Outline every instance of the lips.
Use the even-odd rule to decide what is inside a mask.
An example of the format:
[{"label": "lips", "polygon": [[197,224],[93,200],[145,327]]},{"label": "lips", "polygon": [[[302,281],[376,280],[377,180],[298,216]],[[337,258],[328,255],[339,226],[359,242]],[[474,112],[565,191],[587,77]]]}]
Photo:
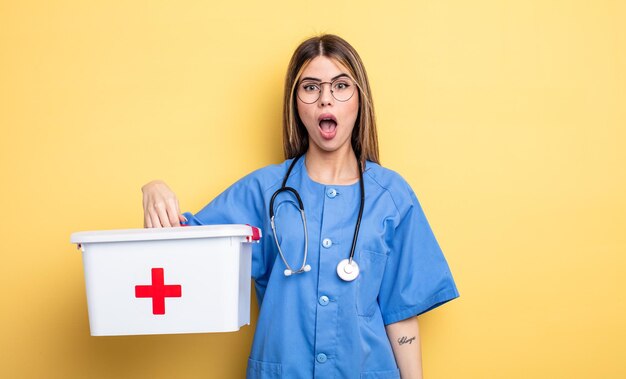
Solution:
[{"label": "lips", "polygon": [[334,115],[330,114],[321,114],[318,118],[321,134],[324,139],[332,139],[336,135],[337,121]]}]

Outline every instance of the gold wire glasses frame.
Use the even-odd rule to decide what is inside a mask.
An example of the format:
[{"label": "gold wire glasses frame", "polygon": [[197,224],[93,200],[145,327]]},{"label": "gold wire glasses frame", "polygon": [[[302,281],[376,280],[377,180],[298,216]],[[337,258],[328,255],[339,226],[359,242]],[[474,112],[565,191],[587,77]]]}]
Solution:
[{"label": "gold wire glasses frame", "polygon": [[321,95],[324,84],[329,84],[331,94],[336,101],[344,102],[349,100],[354,94],[357,85],[352,79],[347,76],[341,76],[329,82],[322,82],[310,79],[305,79],[298,85],[297,92],[297,96],[303,103],[310,104],[317,102]]}]

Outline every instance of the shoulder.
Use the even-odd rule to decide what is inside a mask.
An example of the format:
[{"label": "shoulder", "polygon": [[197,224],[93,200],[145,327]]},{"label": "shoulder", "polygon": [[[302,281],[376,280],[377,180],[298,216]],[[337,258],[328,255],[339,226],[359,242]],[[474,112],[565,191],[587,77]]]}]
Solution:
[{"label": "shoulder", "polygon": [[281,163],[268,165],[251,172],[236,182],[233,186],[241,186],[249,188],[253,188],[256,190],[260,190],[263,192],[280,185],[287,169],[292,160],[290,159]]},{"label": "shoulder", "polygon": [[412,207],[417,205],[417,199],[413,190],[406,180],[398,173],[375,163],[368,161],[366,167],[364,174],[370,181],[373,188],[368,190],[381,191],[389,196],[395,205],[397,210],[401,215],[405,213]]}]

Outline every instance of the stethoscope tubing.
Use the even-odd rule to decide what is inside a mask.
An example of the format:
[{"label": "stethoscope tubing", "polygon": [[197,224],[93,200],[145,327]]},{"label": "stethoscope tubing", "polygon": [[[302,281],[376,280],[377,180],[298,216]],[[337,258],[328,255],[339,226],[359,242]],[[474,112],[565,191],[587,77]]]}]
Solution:
[{"label": "stethoscope tubing", "polygon": [[364,207],[365,196],[364,191],[363,174],[361,164],[361,162],[358,162],[359,171],[360,193],[361,193],[359,211],[356,224],[355,225],[355,229],[349,259],[349,264],[352,264],[356,247],[357,240],[363,213]]},{"label": "stethoscope tubing", "polygon": [[303,261],[301,266],[298,270],[294,270],[289,264],[286,259],[282,250],[279,242],[277,236],[274,219],[274,215],[271,216],[270,222],[273,233],[274,239],[277,246],[282,260],[287,268],[286,273],[289,272],[288,276],[292,274],[296,274],[311,270],[309,265],[308,270],[306,262],[308,254],[308,232],[304,210],[300,209],[301,218],[303,223],[304,235],[304,248]]}]

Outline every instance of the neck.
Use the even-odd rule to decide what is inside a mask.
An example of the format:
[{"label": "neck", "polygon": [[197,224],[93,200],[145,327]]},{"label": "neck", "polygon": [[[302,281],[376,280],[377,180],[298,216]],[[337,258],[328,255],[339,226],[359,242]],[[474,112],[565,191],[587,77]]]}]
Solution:
[{"label": "neck", "polygon": [[305,162],[308,173],[312,180],[322,184],[348,185],[356,183],[359,179],[359,175],[356,156],[351,147],[343,151],[325,152],[317,149],[309,148],[307,152]]}]

